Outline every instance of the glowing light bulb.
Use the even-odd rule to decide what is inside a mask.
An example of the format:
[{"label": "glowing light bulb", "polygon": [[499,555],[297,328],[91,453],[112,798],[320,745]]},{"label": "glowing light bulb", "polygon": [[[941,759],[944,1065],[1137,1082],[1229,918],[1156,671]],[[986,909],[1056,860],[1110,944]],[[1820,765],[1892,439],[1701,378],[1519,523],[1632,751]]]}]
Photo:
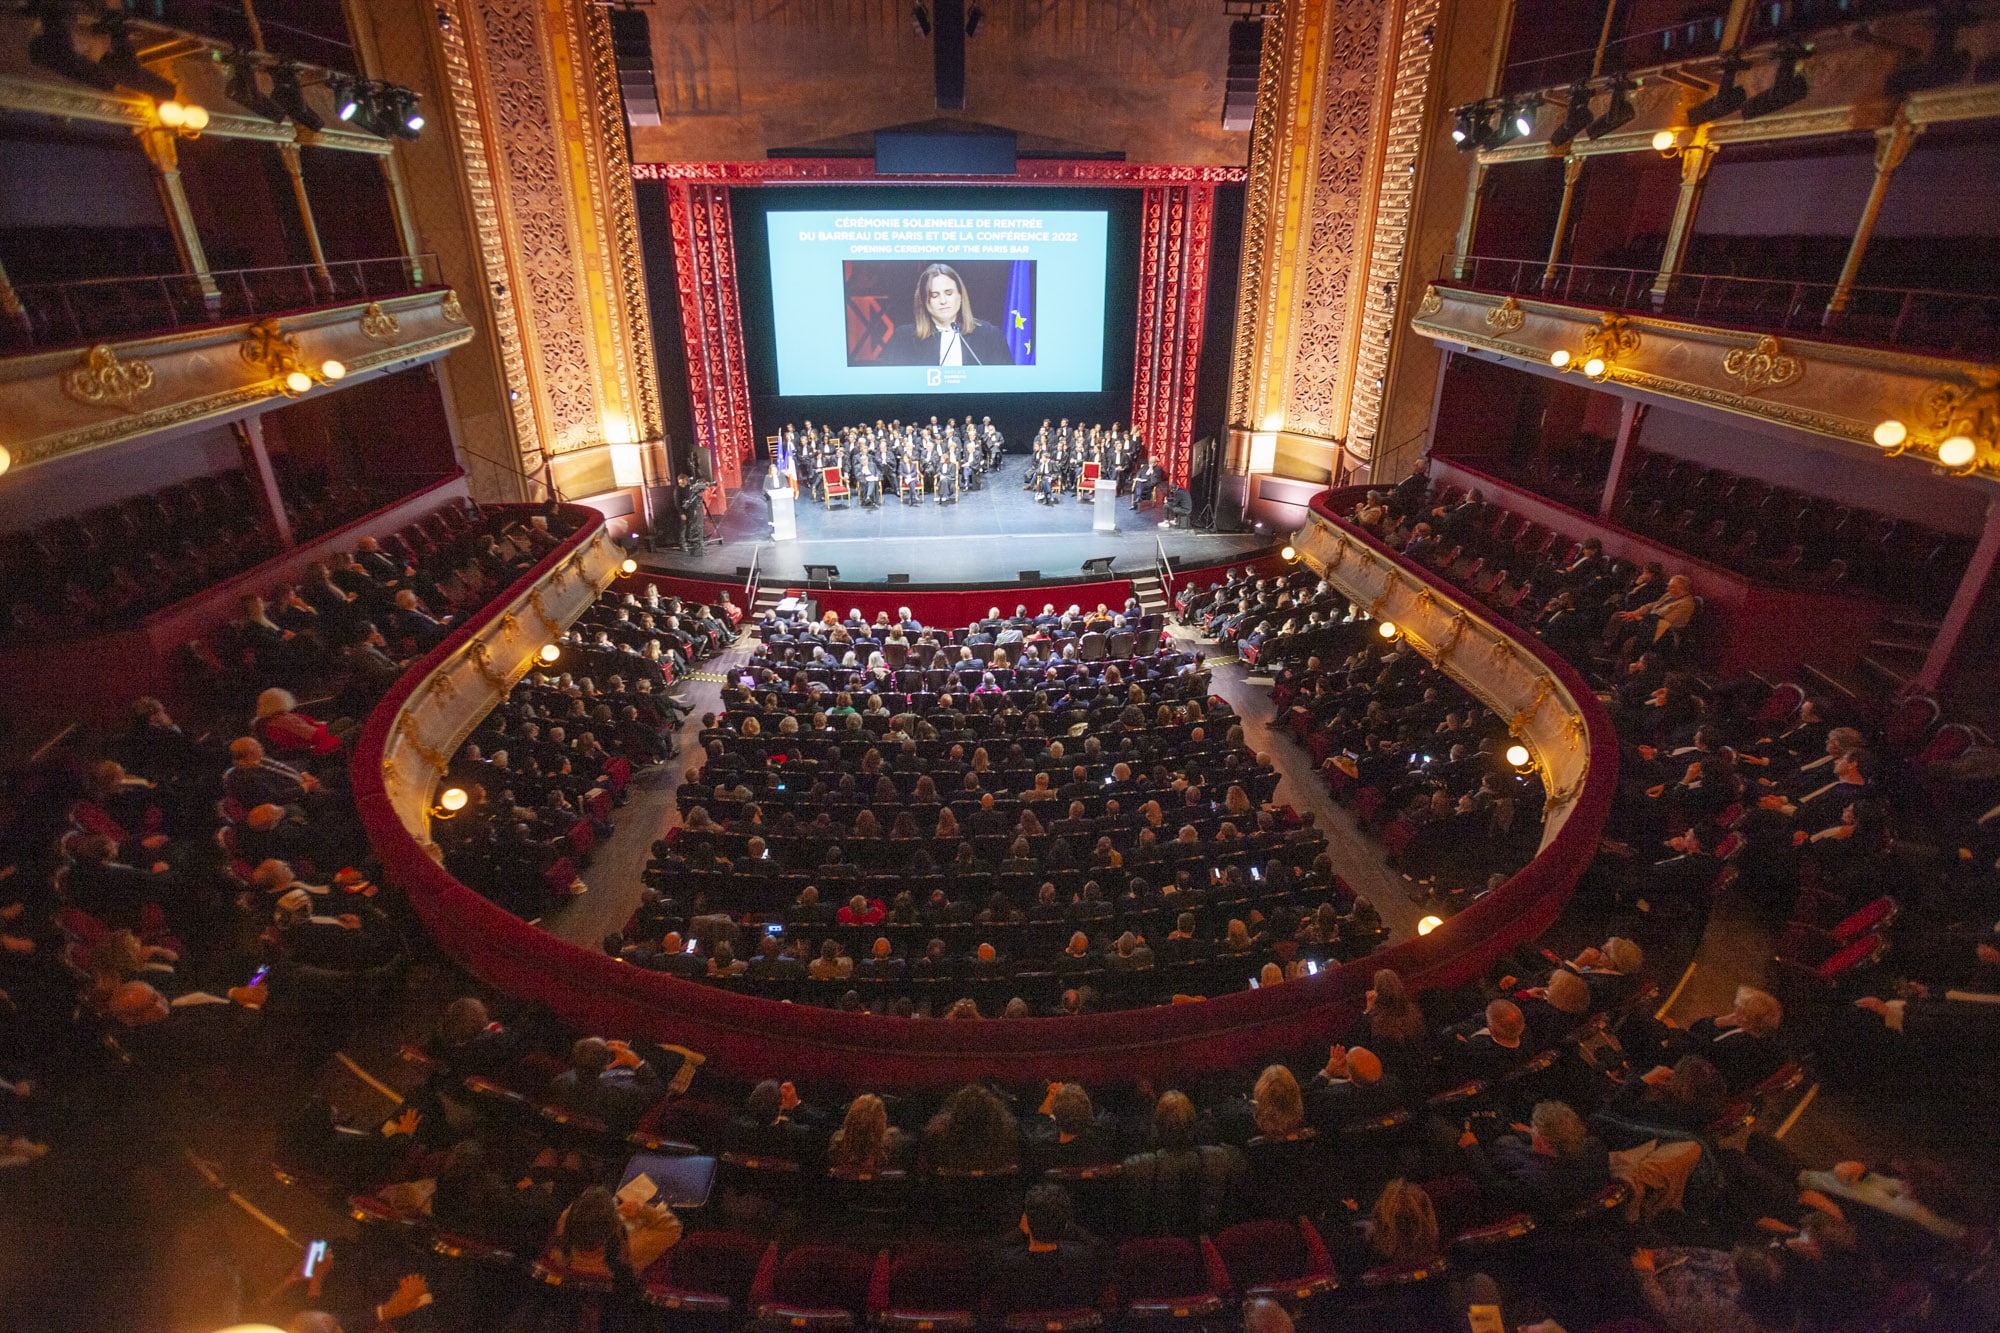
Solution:
[{"label": "glowing light bulb", "polygon": [[1527,748],[1523,745],[1517,743],[1509,746],[1505,752],[1506,763],[1516,768],[1523,768],[1529,763],[1531,756]]},{"label": "glowing light bulb", "polygon": [[0,446],[0,474],[4,474],[8,470],[11,465],[11,453],[5,446]]},{"label": "glowing light bulb", "polygon": [[293,370],[284,376],[284,385],[293,393],[301,394],[311,389],[313,381],[310,376],[303,371]]},{"label": "glowing light bulb", "polygon": [[1677,133],[1669,129],[1663,129],[1654,134],[1651,141],[1652,147],[1657,151],[1664,153],[1677,146]]},{"label": "glowing light bulb", "polygon": [[210,121],[210,114],[207,109],[197,104],[188,104],[186,108],[185,123],[184,128],[192,132],[199,132],[207,127]]},{"label": "glowing light bulb", "polygon": [[1908,438],[1908,428],[1902,421],[1895,419],[1888,419],[1877,424],[1873,431],[1873,440],[1880,448],[1895,448],[1903,444]]},{"label": "glowing light bulb", "polygon": [[551,642],[543,646],[538,653],[539,660],[544,663],[551,664],[557,661],[562,653],[558,644]]},{"label": "glowing light bulb", "polygon": [[1378,634],[1385,639],[1394,639],[1398,633],[1397,628],[1392,621],[1384,620],[1378,625]]},{"label": "glowing light bulb", "polygon": [[1417,925],[1417,931],[1420,936],[1426,936],[1443,924],[1442,918],[1435,915],[1428,915],[1420,919]]},{"label": "glowing light bulb", "polygon": [[188,116],[188,108],[177,100],[169,99],[158,104],[156,108],[156,116],[162,126],[177,129],[186,125]]},{"label": "glowing light bulb", "polygon": [[1557,369],[1567,368],[1571,364],[1572,354],[1566,349],[1558,349],[1550,354],[1550,364]]},{"label": "glowing light bulb", "polygon": [[1976,456],[1977,448],[1975,441],[1968,436],[1961,434],[1951,436],[1940,442],[1938,449],[1938,458],[1940,463],[1947,467],[1958,468],[1970,464]]},{"label": "glowing light bulb", "polygon": [[1280,555],[1283,560],[1288,563],[1295,562],[1298,558],[1298,554],[1297,549],[1293,546],[1288,544],[1281,549]]},{"label": "glowing light bulb", "polygon": [[1583,370],[1587,376],[1594,379],[1600,378],[1605,374],[1607,367],[1606,363],[1601,357],[1592,357],[1584,363]]},{"label": "glowing light bulb", "polygon": [[347,369],[341,361],[333,359],[328,359],[322,363],[320,368],[322,376],[329,381],[338,381],[346,375]]},{"label": "glowing light bulb", "polygon": [[450,787],[440,794],[439,803],[444,810],[454,813],[463,809],[468,804],[469,798],[468,793],[461,787]]},{"label": "glowing light bulb", "polygon": [[638,565],[635,559],[628,558],[621,562],[620,571],[623,575],[629,576],[637,572]]}]

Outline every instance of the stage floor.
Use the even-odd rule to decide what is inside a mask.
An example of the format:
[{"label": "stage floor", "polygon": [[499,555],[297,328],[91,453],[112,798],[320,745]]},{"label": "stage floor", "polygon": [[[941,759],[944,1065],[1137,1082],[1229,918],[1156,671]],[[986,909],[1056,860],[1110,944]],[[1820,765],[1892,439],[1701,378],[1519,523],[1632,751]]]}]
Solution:
[{"label": "stage floor", "polygon": [[1116,575],[1143,573],[1155,567],[1159,546],[1183,568],[1220,564],[1276,546],[1284,534],[1214,534],[1158,528],[1159,507],[1133,514],[1129,496],[1119,496],[1116,532],[1093,532],[1094,505],[1069,497],[1053,507],[1039,504],[1022,486],[1025,459],[1011,455],[983,490],[965,493],[956,505],[903,505],[890,496],[877,511],[850,506],[829,510],[802,493],[796,507],[797,540],[770,542],[768,508],[760,491],[749,489],[731,495],[730,509],[711,533],[725,539],[698,557],[668,546],[637,557],[645,568],[670,573],[728,577],[749,564],[759,543],[764,544],[757,567],[764,578],[803,580],[807,564],[834,564],[843,583],[882,581],[891,574],[908,574],[913,585],[1015,581],[1022,570],[1038,570],[1044,579],[1077,579],[1086,560],[1110,555]]}]

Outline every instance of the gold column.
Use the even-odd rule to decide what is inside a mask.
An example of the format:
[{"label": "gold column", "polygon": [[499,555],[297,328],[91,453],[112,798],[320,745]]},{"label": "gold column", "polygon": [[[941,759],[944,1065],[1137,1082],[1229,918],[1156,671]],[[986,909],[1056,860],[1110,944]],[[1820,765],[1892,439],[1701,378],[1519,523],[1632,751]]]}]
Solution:
[{"label": "gold column", "polygon": [[1758,7],[1754,0],[1731,0],[1721,40],[1721,49],[1725,51],[1735,50],[1741,46],[1747,33],[1751,17]]},{"label": "gold column", "polygon": [[1871,188],[1844,264],[1828,302],[1826,314],[1831,318],[1845,309],[1869,244],[1892,176],[1913,147],[1921,128],[1899,114],[1889,125],[1876,131],[1875,165]]},{"label": "gold column", "polygon": [[420,286],[425,281],[420,257],[422,250],[397,151],[376,158],[388,191],[393,216],[403,254],[410,262],[412,286]]},{"label": "gold column", "polygon": [[1583,166],[1583,158],[1573,153],[1564,159],[1564,184],[1544,275],[1544,285],[1553,281],[1557,267],[1562,261],[1568,222],[1573,203],[1574,190]]},{"label": "gold column", "polygon": [[291,183],[303,226],[311,261],[319,277],[331,287],[331,279],[312,207],[303,177],[301,149],[295,141],[277,145],[282,161]]},{"label": "gold column", "polygon": [[1664,300],[1671,280],[1679,271],[1687,249],[1707,172],[1718,150],[1706,142],[1704,126],[1699,137],[1681,150],[1681,184],[1674,214],[1669,229],[1659,271],[1651,290],[1656,304]]},{"label": "gold column", "polygon": [[178,165],[177,138],[170,130],[151,128],[137,132],[143,148],[155,171],[156,182],[184,270],[198,279],[205,304],[214,309],[220,308],[220,292],[209,268],[189,202],[184,190]]}]

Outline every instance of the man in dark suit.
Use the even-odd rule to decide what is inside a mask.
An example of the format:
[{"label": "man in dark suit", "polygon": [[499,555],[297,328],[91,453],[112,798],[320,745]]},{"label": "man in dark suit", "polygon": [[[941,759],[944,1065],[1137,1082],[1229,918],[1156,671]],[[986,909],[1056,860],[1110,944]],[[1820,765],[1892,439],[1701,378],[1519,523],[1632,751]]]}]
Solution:
[{"label": "man in dark suit", "polygon": [[1364,1047],[1330,1046],[1328,1063],[1306,1087],[1307,1120],[1325,1136],[1347,1124],[1388,1113],[1401,1105],[1401,1088],[1394,1076],[1385,1073],[1380,1058]]},{"label": "man in dark suit", "polygon": [[988,1284],[984,1303],[989,1317],[1000,1318],[1017,1313],[1095,1307],[1101,1293],[1101,1265],[1094,1241],[1075,1230],[1070,1196],[1060,1185],[1042,1184],[1029,1189],[1019,1227],[1021,1238],[997,1244],[990,1257]]},{"label": "man in dark suit", "polygon": [[664,1082],[645,1060],[624,1043],[586,1036],[573,1044],[571,1068],[552,1080],[548,1093],[550,1101],[571,1111],[595,1117],[620,1130],[634,1129],[643,1113],[666,1092]]}]

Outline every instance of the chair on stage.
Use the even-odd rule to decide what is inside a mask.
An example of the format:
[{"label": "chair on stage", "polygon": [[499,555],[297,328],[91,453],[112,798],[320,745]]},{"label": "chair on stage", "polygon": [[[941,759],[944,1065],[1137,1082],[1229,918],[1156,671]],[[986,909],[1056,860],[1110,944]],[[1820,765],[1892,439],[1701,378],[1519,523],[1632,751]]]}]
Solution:
[{"label": "chair on stage", "polygon": [[842,468],[837,465],[821,467],[822,499],[827,508],[831,508],[836,499],[844,502],[851,497],[851,492]]},{"label": "chair on stage", "polygon": [[1081,467],[1078,474],[1077,491],[1079,495],[1094,495],[1096,485],[1100,475],[1100,465],[1096,462],[1085,462]]}]

